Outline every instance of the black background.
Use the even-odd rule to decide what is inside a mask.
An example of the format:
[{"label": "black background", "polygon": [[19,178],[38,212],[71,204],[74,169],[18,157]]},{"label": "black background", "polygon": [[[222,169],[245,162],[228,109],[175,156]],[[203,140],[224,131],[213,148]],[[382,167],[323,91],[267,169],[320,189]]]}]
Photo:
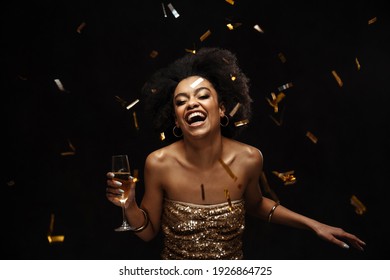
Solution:
[{"label": "black background", "polygon": [[[244,245],[246,259],[388,259],[389,243],[384,221],[388,221],[387,173],[389,74],[389,14],[381,1],[318,1],[307,3],[296,1],[235,1],[234,6],[224,1],[170,1],[180,15],[175,19],[164,1],[166,18],[160,1],[23,1],[1,4],[1,92],[4,117],[2,133],[1,250],[1,259],[159,259],[161,236],[147,244],[130,233],[119,233],[112,230],[121,223],[121,211],[105,199],[105,174],[109,168],[111,155],[115,153],[129,153],[132,169],[139,169],[138,199],[142,198],[144,161],[147,154],[166,143],[151,128],[149,119],[144,114],[140,88],[153,72],[185,54],[188,49],[198,49],[203,46],[215,46],[229,49],[236,53],[241,67],[250,79],[254,116],[239,140],[260,148],[265,158],[264,169],[271,187],[284,206],[326,223],[342,227],[368,242],[365,252],[341,249],[318,238],[309,232],[267,223],[248,217]],[[283,91],[286,96],[279,104],[279,113],[275,114],[266,99],[279,92],[278,88],[288,82],[294,85]],[[298,182],[287,187],[273,174],[274,170],[281,172],[293,170]],[[64,243],[49,243],[47,237],[52,213],[55,218],[53,235],[65,235]],[[353,194],[368,208],[364,215],[358,215],[349,200]],[[129,103],[141,99],[130,111],[122,106],[117,97]],[[344,84],[340,88],[331,71],[336,71]],[[318,139],[316,145],[305,135],[311,131]],[[59,90],[53,79],[60,79],[66,91]],[[61,156],[63,152],[72,151],[69,142],[75,149],[75,155]],[[199,39],[209,29],[212,34],[203,41]],[[253,28],[257,23],[265,33],[260,33]],[[228,23],[236,24],[234,31],[226,28]],[[149,57],[153,49],[159,53],[156,58]],[[77,29],[84,21],[85,26],[79,33]],[[287,61],[282,62],[278,54],[283,54]],[[270,116],[282,122],[278,126]],[[374,18],[378,19],[373,24],[367,23]],[[169,141],[171,132],[165,132]]]}]

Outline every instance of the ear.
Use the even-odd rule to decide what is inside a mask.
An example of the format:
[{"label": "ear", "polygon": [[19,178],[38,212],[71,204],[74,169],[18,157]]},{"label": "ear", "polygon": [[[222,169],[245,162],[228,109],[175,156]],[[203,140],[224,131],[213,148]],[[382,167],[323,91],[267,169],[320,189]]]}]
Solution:
[{"label": "ear", "polygon": [[219,111],[220,117],[223,117],[225,114],[226,110],[225,106],[221,103],[219,107]]}]

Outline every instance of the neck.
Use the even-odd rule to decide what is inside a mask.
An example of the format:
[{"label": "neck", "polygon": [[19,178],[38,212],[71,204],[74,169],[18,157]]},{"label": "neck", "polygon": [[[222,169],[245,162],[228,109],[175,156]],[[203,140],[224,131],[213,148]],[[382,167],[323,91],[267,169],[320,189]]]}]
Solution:
[{"label": "neck", "polygon": [[209,168],[219,161],[222,156],[222,147],[223,137],[219,134],[218,136],[210,138],[204,139],[195,139],[190,141],[186,140],[183,141],[184,148],[185,152],[185,156],[188,162],[190,162],[197,166],[201,168]]}]

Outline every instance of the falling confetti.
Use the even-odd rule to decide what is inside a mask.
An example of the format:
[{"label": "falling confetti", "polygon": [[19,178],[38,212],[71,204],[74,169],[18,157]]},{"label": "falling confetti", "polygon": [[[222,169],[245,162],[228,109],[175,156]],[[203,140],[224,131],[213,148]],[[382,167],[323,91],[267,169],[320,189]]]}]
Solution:
[{"label": "falling confetti", "polygon": [[137,117],[136,113],[134,110],[133,115],[134,125],[137,130],[139,129]]},{"label": "falling confetti", "polygon": [[256,23],[256,26],[255,24],[253,28],[257,31],[261,33],[264,33],[263,29],[258,25]]},{"label": "falling confetti", "polygon": [[167,5],[174,17],[177,18],[180,16],[178,12],[176,10],[170,2],[168,5]]},{"label": "falling confetti", "polygon": [[284,99],[285,95],[283,92],[279,93],[276,97],[275,93],[272,92],[271,94],[272,100],[271,100],[268,98],[266,98],[266,99],[271,107],[273,107],[275,113],[278,113],[279,109],[278,104]]},{"label": "falling confetti", "polygon": [[85,28],[86,24],[87,23],[83,22],[77,27],[77,33],[81,34],[82,30]]},{"label": "falling confetti", "polygon": [[234,5],[234,0],[225,0],[226,2],[232,5]]},{"label": "falling confetti", "polygon": [[204,79],[200,77],[201,78],[199,78],[193,82],[190,86],[191,88],[195,88],[197,86],[202,82],[204,81]]},{"label": "falling confetti", "polygon": [[50,221],[50,223],[47,237],[50,244],[53,243],[63,242],[65,237],[64,235],[52,235],[53,231],[54,231],[54,227],[55,215],[53,214],[51,214]]},{"label": "falling confetti", "polygon": [[293,87],[293,83],[292,82],[288,82],[290,83],[287,83],[279,87],[278,86],[278,91],[280,92],[282,91],[290,88]]},{"label": "falling confetti", "polygon": [[119,96],[115,96],[116,101],[120,103],[122,107],[126,107],[127,103],[127,102],[120,97]]},{"label": "falling confetti", "polygon": [[225,197],[226,198],[229,205],[229,210],[232,211],[233,209],[233,207],[231,201],[230,194],[228,189],[224,189]]},{"label": "falling confetti", "polygon": [[166,9],[165,8],[164,3],[161,3],[164,16],[165,17],[167,17]]},{"label": "falling confetti", "polygon": [[315,145],[318,141],[318,138],[312,133],[313,132],[307,131],[306,135]]},{"label": "falling confetti", "polygon": [[61,81],[59,80],[61,79],[54,79],[54,83],[55,82],[57,86],[60,91],[64,92],[66,91]]},{"label": "falling confetti", "polygon": [[355,208],[355,212],[359,215],[363,215],[366,211],[367,210],[364,204],[354,195],[353,194],[350,200],[352,206],[353,205]]},{"label": "falling confetti", "polygon": [[343,85],[343,83],[341,79],[335,70],[332,70],[332,74],[336,80],[339,86],[342,87]]},{"label": "falling confetti", "polygon": [[373,18],[368,21],[368,25],[370,25],[376,22],[377,21],[377,17],[375,17]]},{"label": "falling confetti", "polygon": [[235,127],[243,126],[249,123],[249,120],[247,119],[243,120],[241,120],[234,123]]},{"label": "falling confetti", "polygon": [[286,63],[286,58],[283,53],[279,53],[278,56],[282,63]]},{"label": "falling confetti", "polygon": [[276,171],[272,171],[272,173],[282,180],[285,186],[286,185],[290,185],[296,183],[296,177],[292,174],[294,174],[294,171],[289,171],[281,173],[280,173]]},{"label": "falling confetti", "polygon": [[200,37],[200,41],[202,42],[208,37],[211,35],[211,31],[209,30],[208,30]]},{"label": "falling confetti", "polygon": [[126,107],[127,110],[131,109],[131,108],[139,102],[139,99],[137,99],[128,105]]},{"label": "falling confetti", "polygon": [[219,161],[226,171],[235,182],[238,179],[235,174],[234,174],[226,163],[221,159],[219,159]]},{"label": "falling confetti", "polygon": [[240,103],[237,103],[234,108],[233,108],[229,114],[230,117],[233,117],[236,113],[241,105]]},{"label": "falling confetti", "polygon": [[148,55],[152,58],[156,58],[158,55],[159,54],[158,51],[154,50]]},{"label": "falling confetti", "polygon": [[358,72],[359,71],[361,67],[360,64],[359,60],[357,59],[359,58],[355,58],[355,63],[357,67]]}]

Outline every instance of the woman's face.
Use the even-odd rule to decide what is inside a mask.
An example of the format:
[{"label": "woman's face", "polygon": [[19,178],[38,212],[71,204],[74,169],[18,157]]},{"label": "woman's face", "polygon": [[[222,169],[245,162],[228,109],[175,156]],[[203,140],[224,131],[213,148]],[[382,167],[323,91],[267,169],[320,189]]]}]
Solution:
[{"label": "woman's face", "polygon": [[184,135],[190,135],[199,137],[209,133],[209,132],[219,128],[220,124],[220,119],[224,114],[224,107],[219,105],[217,93],[211,83],[207,80],[198,76],[191,76],[179,82],[174,92],[173,104],[176,118],[176,126],[180,127]]}]

